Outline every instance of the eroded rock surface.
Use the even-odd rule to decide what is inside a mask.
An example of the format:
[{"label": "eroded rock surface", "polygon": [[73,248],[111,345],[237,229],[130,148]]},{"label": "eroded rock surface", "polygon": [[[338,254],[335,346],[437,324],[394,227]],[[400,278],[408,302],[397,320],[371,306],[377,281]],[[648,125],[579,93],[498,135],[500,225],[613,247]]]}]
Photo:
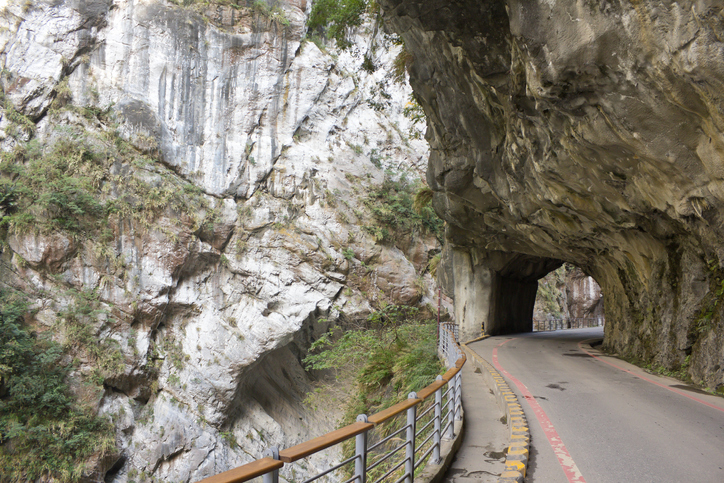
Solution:
[{"label": "eroded rock surface", "polygon": [[[724,7],[716,1],[499,1],[380,0],[388,26],[400,33],[414,58],[410,81],[427,115],[431,153],[427,178],[436,192],[435,206],[449,223],[448,241],[467,255],[461,276],[492,280],[469,303],[479,306],[476,317],[495,322],[516,315],[511,312],[520,299],[495,303],[497,289],[509,283],[524,298],[530,297],[527,280],[542,277],[558,261],[570,261],[597,279],[606,295],[606,349],[674,369],[685,367],[693,380],[713,389],[724,384],[724,331],[722,320],[724,169],[724,56]],[[531,257],[527,266],[515,263],[516,253]],[[553,265],[541,271],[528,269],[547,260]]]},{"label": "eroded rock surface", "polygon": [[[378,223],[363,201],[389,177],[420,178],[428,148],[418,129],[402,112],[410,97],[409,86],[395,83],[389,71],[400,48],[371,22],[358,29],[348,52],[302,40],[311,3],[304,1],[270,2],[269,9],[224,5],[184,7],[160,0],[6,2],[0,32],[5,103],[0,110],[0,138],[4,151],[26,153],[27,142],[46,152],[67,141],[98,155],[97,197],[103,202],[120,202],[102,230],[69,234],[37,227],[7,232],[7,245],[0,245],[2,282],[28,294],[35,310],[27,321],[40,331],[52,330],[56,341],[68,343],[59,315],[91,303],[93,318],[84,313],[95,340],[121,351],[121,368],[104,378],[100,392],[86,398],[89,405],[114,419],[117,451],[109,461],[95,462],[93,478],[122,483],[143,476],[160,481],[196,481],[258,458],[269,445],[288,447],[334,428],[338,411],[315,411],[303,402],[316,380],[301,366],[310,344],[336,320],[362,321],[381,303],[427,304],[435,281],[426,273],[428,261],[441,249],[435,237],[410,232],[398,234],[400,248],[390,242],[380,243],[371,234]],[[315,456],[286,476],[295,481],[327,465],[333,454]],[[95,373],[95,360],[79,347],[73,381]],[[368,71],[360,68],[366,54],[379,69]]]},{"label": "eroded rock surface", "polygon": [[569,265],[565,265],[550,273],[538,281],[538,289],[533,316],[535,328],[536,320],[543,328],[543,322],[548,319],[563,319],[567,324],[578,319],[586,319],[586,323],[590,324],[594,323],[603,325],[604,319],[604,299],[600,287],[593,277],[587,276],[580,268]]}]

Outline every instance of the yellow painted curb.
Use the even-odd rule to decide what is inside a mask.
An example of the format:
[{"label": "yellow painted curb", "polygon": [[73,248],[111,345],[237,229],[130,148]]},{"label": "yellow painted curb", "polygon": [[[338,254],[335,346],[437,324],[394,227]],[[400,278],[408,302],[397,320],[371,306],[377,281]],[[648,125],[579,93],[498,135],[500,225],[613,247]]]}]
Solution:
[{"label": "yellow painted curb", "polygon": [[526,416],[517,397],[503,377],[491,364],[469,348],[467,344],[488,338],[484,336],[461,344],[473,361],[487,370],[492,380],[485,379],[493,391],[500,408],[504,411],[509,429],[509,444],[505,464],[505,470],[498,479],[498,483],[523,482],[527,469],[528,460],[530,452],[530,433]]},{"label": "yellow painted curb", "polygon": [[486,339],[486,338],[491,337],[488,335],[483,335],[483,336],[467,341],[460,345],[466,346],[467,344],[475,342]]},{"label": "yellow painted curb", "polygon": [[506,461],[506,471],[508,471],[512,470],[520,472],[524,477],[525,475],[526,471],[526,465],[527,464],[522,461]]}]

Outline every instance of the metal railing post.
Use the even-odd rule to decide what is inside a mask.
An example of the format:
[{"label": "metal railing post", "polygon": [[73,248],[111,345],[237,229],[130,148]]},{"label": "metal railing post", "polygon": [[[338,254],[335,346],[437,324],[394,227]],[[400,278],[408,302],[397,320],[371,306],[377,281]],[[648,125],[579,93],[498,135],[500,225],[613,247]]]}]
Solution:
[{"label": "metal railing post", "polygon": [[[278,469],[277,469],[263,475],[263,483],[279,483],[279,473]],[[264,457],[269,457],[276,460],[279,460],[279,450],[277,446],[272,446],[267,449],[264,453]]]},{"label": "metal railing post", "polygon": [[455,410],[456,390],[455,381],[448,381],[448,414],[448,426],[447,433],[445,437],[446,439],[450,440],[454,439],[454,422]]},{"label": "metal railing post", "polygon": [[445,356],[446,362],[449,366],[449,361],[450,357],[449,352],[449,325],[446,325],[444,333],[444,349],[443,349]]},{"label": "metal railing post", "polygon": [[[367,431],[364,431],[356,436],[355,445],[356,449],[355,470],[355,476],[357,483],[366,483],[367,455]],[[368,423],[368,417],[364,414],[359,414],[356,420],[358,422]]]},{"label": "metal railing post", "polygon": [[[415,446],[416,424],[416,412],[417,404],[407,409],[407,431],[406,435],[407,437],[405,470],[406,474],[405,481],[407,483],[412,483],[414,479],[414,471],[415,467],[414,464]],[[412,392],[408,395],[408,399],[416,399],[418,395],[414,392]]]},{"label": "metal railing post", "polygon": [[448,325],[448,330],[446,334],[446,347],[447,361],[448,367],[450,367],[452,359],[452,353],[451,332],[449,332],[453,329],[449,326]]},{"label": "metal railing post", "polygon": [[440,337],[440,323],[441,301],[441,287],[439,287],[438,290],[438,298],[437,319],[437,341],[439,345]]},{"label": "metal railing post", "polygon": [[447,364],[449,368],[450,366],[450,326],[448,323],[447,329],[449,329],[445,331],[445,359],[448,359],[445,361]]},{"label": "metal railing post", "polygon": [[461,403],[462,398],[461,389],[461,372],[458,372],[455,379],[456,389],[455,412],[455,420],[462,420],[462,413],[461,409],[462,401]]},{"label": "metal railing post", "polygon": [[[442,404],[442,388],[439,388],[435,393],[434,428],[433,444],[434,446],[432,458],[432,464],[439,464],[441,461],[441,426]],[[436,380],[438,381],[442,380],[442,376],[437,376]]]}]

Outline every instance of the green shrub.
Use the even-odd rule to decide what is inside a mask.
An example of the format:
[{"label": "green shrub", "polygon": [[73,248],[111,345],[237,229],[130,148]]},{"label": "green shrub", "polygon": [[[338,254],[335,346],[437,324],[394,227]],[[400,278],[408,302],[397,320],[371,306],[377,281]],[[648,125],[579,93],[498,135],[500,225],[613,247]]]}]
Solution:
[{"label": "green shrub", "polygon": [[340,48],[348,48],[351,44],[346,35],[348,28],[361,25],[362,19],[362,15],[367,11],[368,3],[366,0],[316,0],[312,8],[307,24],[310,32],[315,32],[328,38],[335,39]]},{"label": "green shrub", "polygon": [[[392,72],[393,80],[398,83],[404,84],[406,77],[407,70],[414,60],[413,56],[407,50],[404,45],[393,61]],[[407,112],[404,113],[407,117]]]},{"label": "green shrub", "polygon": [[358,390],[348,407],[345,423],[353,421],[357,414],[375,412],[392,405],[412,391],[417,391],[431,383],[443,368],[437,355],[436,336],[437,327],[434,321],[425,319],[417,308],[390,304],[374,312],[367,318],[367,328],[343,331],[339,328],[333,328],[313,343],[309,355],[303,360],[308,369],[333,369],[353,371]]},{"label": "green shrub", "polygon": [[[433,382],[444,369],[438,357],[436,339],[437,327],[434,321],[425,319],[426,314],[413,307],[394,305],[387,305],[368,316],[366,328],[344,331],[338,328],[333,328],[313,344],[310,353],[303,361],[309,369],[334,369],[351,373],[356,384],[356,391],[347,403],[342,425],[351,424],[361,412],[369,415],[385,409],[406,398],[411,391],[418,391]],[[378,429],[375,437],[380,438],[390,434],[401,428],[405,419],[398,417]],[[393,462],[389,461],[377,467],[369,477],[375,480],[389,470]],[[384,445],[373,452],[375,458],[396,446],[400,442],[392,442]],[[343,458],[353,456],[353,440],[343,443]],[[426,424],[429,419],[429,414],[420,426]],[[346,468],[346,477],[351,476]]]},{"label": "green shrub", "polygon": [[[422,135],[421,131],[417,126],[422,123],[427,121],[424,110],[415,97],[413,92],[412,93],[407,104],[403,107],[403,115],[411,121],[411,125],[408,132],[411,139],[420,139]],[[404,71],[402,79],[404,80]]]},{"label": "green shrub", "polygon": [[270,6],[265,0],[255,0],[252,5],[252,10],[285,27],[289,26],[290,22],[285,13],[279,6]]},{"label": "green shrub", "polygon": [[94,376],[100,385],[105,378],[123,373],[124,366],[123,357],[118,342],[113,339],[99,340],[96,334],[96,320],[101,316],[108,317],[107,311],[102,308],[98,293],[94,291],[80,291],[72,289],[66,293],[74,298],[74,303],[58,313],[59,321],[63,328],[64,335],[67,342],[65,347],[66,351],[76,354],[80,353],[90,362],[94,364]]},{"label": "green shrub", "polygon": [[[444,224],[434,211],[430,204],[431,197],[425,196],[430,190],[419,183],[411,183],[404,174],[396,178],[388,172],[382,185],[377,189],[370,192],[365,203],[371,211],[374,217],[381,227],[363,227],[379,241],[394,241],[395,236],[409,233],[416,230],[434,234],[442,242]],[[420,198],[419,203],[415,203],[416,198]],[[415,195],[420,192],[420,196]]]},{"label": "green shrub", "polygon": [[4,116],[9,123],[9,124],[5,129],[7,133],[14,138],[30,138],[35,132],[35,123],[28,117],[18,112],[15,107],[9,99],[5,97],[5,93],[0,90],[0,105],[4,110]]},{"label": "green shrub", "polygon": [[86,460],[93,455],[102,456],[115,446],[111,422],[76,404],[65,381],[69,368],[63,362],[64,352],[59,344],[30,332],[23,322],[23,317],[28,309],[27,300],[21,294],[0,288],[0,397],[0,468],[4,468],[2,481],[33,481],[42,477],[50,477],[67,482],[77,482],[84,473]]},{"label": "green shrub", "polygon": [[362,65],[362,68],[369,73],[373,73],[376,69],[376,67],[372,59],[369,55],[365,54]]}]

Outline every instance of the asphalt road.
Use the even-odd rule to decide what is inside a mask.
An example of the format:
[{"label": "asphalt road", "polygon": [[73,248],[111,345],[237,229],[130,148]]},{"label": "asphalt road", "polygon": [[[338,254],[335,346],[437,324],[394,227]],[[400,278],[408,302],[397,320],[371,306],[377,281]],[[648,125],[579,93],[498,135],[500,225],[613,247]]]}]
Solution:
[{"label": "asphalt road", "polygon": [[[509,384],[519,397],[529,422],[532,448],[526,482],[550,483],[576,481],[585,481],[589,483],[724,482],[724,398],[696,392],[675,379],[656,376],[614,357],[606,356],[580,341],[604,337],[601,328],[524,334],[489,338],[468,346],[492,363],[496,352],[499,365],[527,388],[529,394],[545,413],[537,416],[522,390],[507,376]],[[546,433],[538,420],[547,417],[563,443],[582,478],[576,480],[564,471],[559,456],[549,442],[550,430]]]}]

